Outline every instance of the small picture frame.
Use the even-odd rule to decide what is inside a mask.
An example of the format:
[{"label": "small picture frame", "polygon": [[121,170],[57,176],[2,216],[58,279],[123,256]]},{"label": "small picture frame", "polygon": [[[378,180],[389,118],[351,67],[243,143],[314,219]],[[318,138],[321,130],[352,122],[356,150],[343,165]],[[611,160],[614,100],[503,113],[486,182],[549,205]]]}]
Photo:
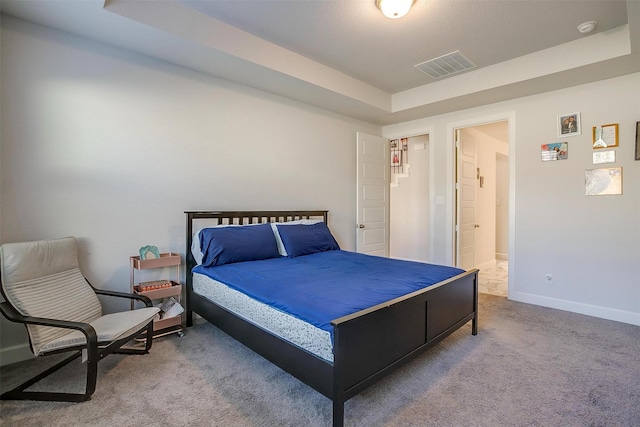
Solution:
[{"label": "small picture frame", "polygon": [[160,255],[157,247],[148,245],[143,247],[139,248],[140,260],[158,259],[159,257],[160,259]]},{"label": "small picture frame", "polygon": [[558,116],[557,126],[558,138],[562,138],[563,137],[581,135],[581,125],[580,112],[571,113]]},{"label": "small picture frame", "polygon": [[635,149],[635,160],[640,160],[640,121],[639,121],[637,122],[636,123],[636,130]]},{"label": "small picture frame", "polygon": [[394,167],[398,167],[402,166],[403,162],[402,161],[402,151],[399,149],[393,149],[395,150],[391,150],[391,166]]},{"label": "small picture frame", "polygon": [[614,147],[618,147],[618,123],[614,124],[610,124],[598,126],[594,126],[592,129],[593,149],[600,149]]},{"label": "small picture frame", "polygon": [[541,145],[541,161],[545,162],[547,161],[564,160],[568,159],[568,142],[557,142],[555,143],[545,144]]},{"label": "small picture frame", "polygon": [[613,150],[600,150],[593,152],[592,156],[593,160],[593,164],[615,163],[616,156],[615,155],[616,152]]}]

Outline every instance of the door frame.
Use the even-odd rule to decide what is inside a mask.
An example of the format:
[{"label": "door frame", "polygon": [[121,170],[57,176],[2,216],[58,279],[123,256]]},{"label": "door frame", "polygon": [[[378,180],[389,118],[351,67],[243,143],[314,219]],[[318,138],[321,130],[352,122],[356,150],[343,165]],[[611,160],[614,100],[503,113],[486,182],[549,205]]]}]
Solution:
[{"label": "door frame", "polygon": [[508,242],[509,246],[508,251],[509,266],[508,273],[508,295],[514,295],[513,282],[516,268],[515,247],[515,221],[516,217],[515,204],[515,180],[516,174],[515,165],[516,151],[515,140],[516,122],[515,111],[511,111],[487,116],[480,116],[461,121],[447,123],[447,138],[449,158],[447,163],[448,189],[451,201],[447,205],[447,215],[448,221],[447,226],[450,231],[449,240],[447,245],[451,258],[451,265],[456,265],[457,261],[457,234],[455,228],[457,212],[456,190],[455,186],[456,180],[456,130],[495,122],[506,121],[508,128],[509,168],[509,199]]},{"label": "door frame", "polygon": [[[479,145],[475,140],[471,141],[463,141],[462,136],[463,130],[469,128],[457,128],[454,130],[456,143],[455,158],[455,193],[454,200],[455,206],[454,233],[454,260],[453,265],[464,269],[476,267],[476,248],[475,239],[477,223],[478,207],[478,196],[479,192],[477,188],[477,168]],[[462,247],[465,232],[473,232],[471,251],[474,265],[470,265],[465,262],[463,251],[466,247]],[[463,214],[464,208],[473,207],[473,220],[474,228],[469,230],[462,221],[465,215]],[[464,187],[470,178],[472,181],[472,200],[465,201],[464,196],[466,193]],[[465,176],[464,165],[468,163],[473,160],[473,167],[470,172],[471,176]],[[465,154],[465,147],[473,146],[473,155]]]}]

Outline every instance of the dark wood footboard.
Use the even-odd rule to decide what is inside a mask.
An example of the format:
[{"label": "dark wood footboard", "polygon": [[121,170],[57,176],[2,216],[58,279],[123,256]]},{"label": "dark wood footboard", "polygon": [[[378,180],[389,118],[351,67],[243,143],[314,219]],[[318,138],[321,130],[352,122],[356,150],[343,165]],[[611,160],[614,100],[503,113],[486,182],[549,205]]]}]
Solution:
[{"label": "dark wood footboard", "polygon": [[344,405],[346,401],[437,343],[470,321],[473,335],[477,335],[478,309],[478,293],[477,270],[471,270],[427,288],[332,321],[334,329],[334,360],[333,364],[237,316],[194,292],[192,272],[195,262],[190,252],[194,218],[217,218],[221,221],[247,223],[296,220],[300,218],[319,217],[327,220],[327,211],[262,211],[258,212],[187,212],[187,255],[186,306],[187,326],[192,326],[192,313],[197,313],[234,338],[332,400],[333,404],[333,426],[338,427],[343,425]]},{"label": "dark wood footboard", "polygon": [[472,320],[472,335],[477,334],[477,270],[473,270],[452,278],[439,284],[354,314],[333,321],[334,331],[334,409],[334,426],[342,425],[344,402],[437,343],[468,322]]}]

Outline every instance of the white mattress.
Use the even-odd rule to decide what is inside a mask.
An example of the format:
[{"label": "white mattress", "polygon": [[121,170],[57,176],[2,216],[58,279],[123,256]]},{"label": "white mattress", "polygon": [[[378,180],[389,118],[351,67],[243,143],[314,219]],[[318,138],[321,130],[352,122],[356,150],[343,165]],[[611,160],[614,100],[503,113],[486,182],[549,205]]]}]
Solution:
[{"label": "white mattress", "polygon": [[328,362],[333,363],[333,354],[330,333],[306,322],[254,299],[241,292],[233,289],[220,282],[214,280],[203,274],[193,273],[193,288],[194,292],[221,306],[248,321],[314,354]]}]

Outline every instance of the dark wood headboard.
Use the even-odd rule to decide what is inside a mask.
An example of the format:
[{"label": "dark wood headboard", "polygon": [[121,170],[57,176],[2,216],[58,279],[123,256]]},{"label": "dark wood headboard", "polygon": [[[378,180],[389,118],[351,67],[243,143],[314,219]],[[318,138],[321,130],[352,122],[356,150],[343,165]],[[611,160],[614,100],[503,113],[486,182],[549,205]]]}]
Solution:
[{"label": "dark wood headboard", "polygon": [[191,252],[191,248],[193,241],[194,221],[201,220],[212,220],[213,224],[209,223],[206,225],[239,224],[252,224],[276,222],[287,222],[302,219],[322,219],[326,224],[328,220],[328,211],[324,210],[308,210],[304,211],[185,211],[186,217],[186,245],[185,249],[186,271],[186,303],[189,304],[190,294],[192,291],[192,269],[197,265]]}]

